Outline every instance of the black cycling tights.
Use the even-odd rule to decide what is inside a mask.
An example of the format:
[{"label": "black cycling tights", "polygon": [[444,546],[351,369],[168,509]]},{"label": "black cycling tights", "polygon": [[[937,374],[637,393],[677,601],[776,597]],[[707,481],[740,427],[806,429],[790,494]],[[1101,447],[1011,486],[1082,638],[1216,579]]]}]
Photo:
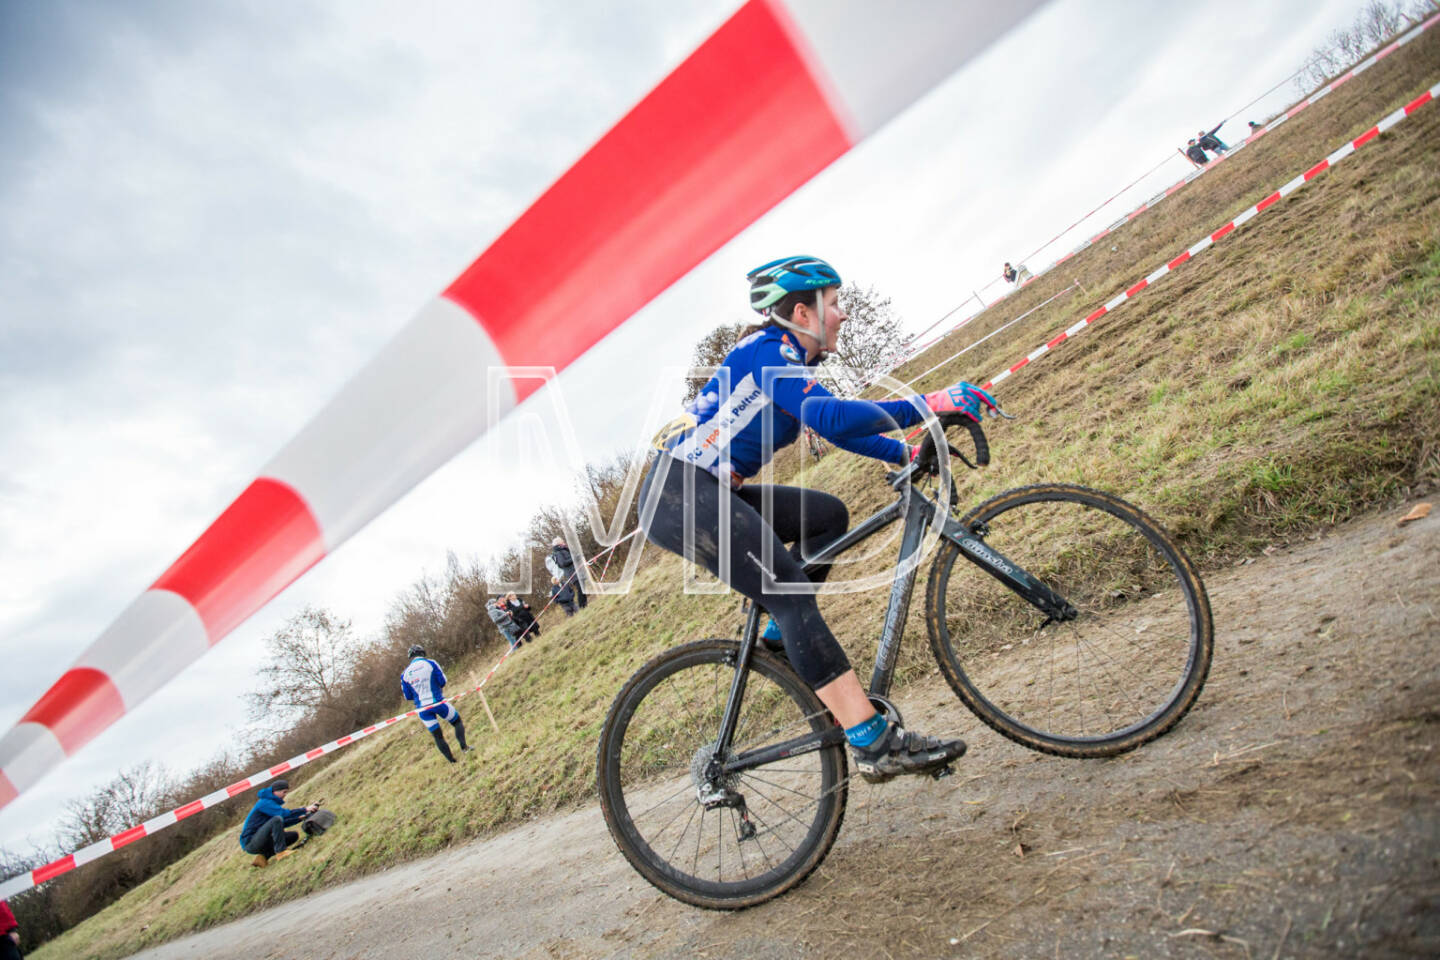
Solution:
[{"label": "black cycling tights", "polygon": [[[430,731],[441,754],[449,761],[453,763],[455,759],[445,739],[438,722]],[[458,743],[462,750],[466,749],[466,741],[463,721],[457,711],[454,718],[451,722],[455,732]]]},{"label": "black cycling tights", "polygon": [[[772,581],[782,583],[811,583],[799,558],[804,554],[812,555],[844,534],[848,528],[848,511],[841,499],[819,491],[779,485],[744,485],[726,498],[730,519],[730,569],[721,571],[718,545],[721,499],[719,482],[712,474],[661,453],[642,486],[640,515],[644,516],[660,471],[665,473],[653,516],[644,532],[651,542],[694,561],[765,609],[777,620],[791,665],[813,690],[824,686],[851,669],[847,657],[820,614],[814,593],[792,594],[765,592],[762,565],[763,543],[770,541],[774,567]],[[694,528],[693,557],[684,552],[686,474],[693,478]],[[773,498],[770,522],[761,513],[767,488]],[[830,568],[824,565],[813,580],[822,582]],[[782,542],[795,543],[787,552]]]}]

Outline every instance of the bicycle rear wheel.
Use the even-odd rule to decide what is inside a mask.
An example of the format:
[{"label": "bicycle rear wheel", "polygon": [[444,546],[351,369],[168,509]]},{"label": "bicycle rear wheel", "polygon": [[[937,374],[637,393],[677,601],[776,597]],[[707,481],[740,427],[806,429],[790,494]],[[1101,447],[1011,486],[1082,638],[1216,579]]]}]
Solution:
[{"label": "bicycle rear wheel", "polygon": [[[740,645],[715,638],[685,645],[658,656],[635,673],[614,701],[601,733],[597,762],[597,785],[607,826],[623,855],[642,876],[669,896],[706,909],[739,909],[773,898],[802,882],[827,854],[842,823],[847,796],[846,756],[839,744],[726,776],[724,788],[744,803],[707,807],[700,799],[706,765],[713,755]],[[835,723],[813,692],[792,671],[758,649],[751,657],[746,690],[729,755],[831,728]]]},{"label": "bicycle rear wheel", "polygon": [[1069,757],[1109,757],[1138,747],[1170,730],[1193,706],[1207,677],[1213,652],[1213,625],[1206,591],[1188,559],[1161,528],[1138,509],[1109,494],[1079,486],[1052,484],[1010,490],[979,505],[961,520],[990,547],[1063,596],[1079,612],[1073,620],[1054,622],[972,562],[953,542],[943,541],[928,580],[926,610],[932,651],[952,688],[976,715],[1007,738],[1039,751]]}]

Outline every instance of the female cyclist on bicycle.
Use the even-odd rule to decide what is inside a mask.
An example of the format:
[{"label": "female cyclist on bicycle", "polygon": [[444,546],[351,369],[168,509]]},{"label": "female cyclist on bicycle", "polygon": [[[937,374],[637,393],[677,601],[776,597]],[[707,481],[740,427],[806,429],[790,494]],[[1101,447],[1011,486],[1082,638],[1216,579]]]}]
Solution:
[{"label": "female cyclist on bicycle", "polygon": [[[966,743],[908,732],[878,713],[818,609],[815,584],[804,573],[802,556],[812,555],[846,533],[849,517],[843,501],[827,493],[790,486],[746,484],[780,448],[791,444],[806,426],[843,449],[890,463],[907,464],[914,450],[882,432],[919,423],[926,408],[935,413],[962,413],[979,421],[982,404],[995,407],[989,393],[966,383],[919,398],[877,402],[836,398],[815,380],[814,367],[834,348],[845,313],[838,300],[840,276],[828,263],[812,257],[796,256],[769,262],[749,273],[751,307],[765,318],[764,326],[737,344],[674,429],[664,431],[661,450],[642,487],[642,526],[649,541],[698,563],[771,613],[789,662],[844,728],[857,768],[872,780],[932,771],[965,754]],[[728,512],[728,551],[720,549],[721,510]],[[686,508],[693,510],[693,545],[685,549]],[[778,591],[768,584],[806,585],[811,589]],[[775,570],[767,570],[762,559],[772,557]]]}]

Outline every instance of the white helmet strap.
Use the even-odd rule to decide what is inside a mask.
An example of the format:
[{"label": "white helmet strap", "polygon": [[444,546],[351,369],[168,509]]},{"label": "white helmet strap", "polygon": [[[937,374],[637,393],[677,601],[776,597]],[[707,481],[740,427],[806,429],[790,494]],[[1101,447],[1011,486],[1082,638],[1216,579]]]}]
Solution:
[{"label": "white helmet strap", "polygon": [[815,291],[815,309],[818,321],[818,330],[813,331],[775,313],[770,314],[772,320],[779,325],[793,332],[817,339],[819,343],[818,351],[813,358],[808,358],[810,363],[819,363],[828,357],[828,335],[825,311],[824,297],[825,287]]}]

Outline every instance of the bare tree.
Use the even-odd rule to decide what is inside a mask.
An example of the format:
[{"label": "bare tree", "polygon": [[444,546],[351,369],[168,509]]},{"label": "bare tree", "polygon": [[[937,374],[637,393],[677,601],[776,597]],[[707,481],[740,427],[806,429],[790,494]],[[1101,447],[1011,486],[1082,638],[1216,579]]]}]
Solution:
[{"label": "bare tree", "polygon": [[[719,366],[726,356],[739,340],[740,336],[746,325],[741,323],[720,325],[713,330],[697,343],[692,354],[691,367],[708,367]],[[692,402],[709,378],[692,378],[687,381],[683,405]]]},{"label": "bare tree", "polygon": [[1307,92],[1325,83],[1362,59],[1368,52],[1391,38],[1407,23],[1414,23],[1440,9],[1440,0],[1413,0],[1409,9],[1401,2],[1388,3],[1383,0],[1371,0],[1358,14],[1350,27],[1333,30],[1322,44],[1314,49],[1304,62],[1295,82],[1301,92]]},{"label": "bare tree", "polygon": [[336,705],[350,672],[350,653],[354,644],[350,621],[340,619],[328,611],[307,605],[266,641],[272,660],[258,670],[261,688],[246,695],[252,720],[263,725],[283,725],[300,715],[328,710]]},{"label": "bare tree", "polygon": [[881,295],[872,287],[862,289],[856,283],[846,283],[839,291],[839,301],[848,318],[841,328],[833,360],[838,366],[850,368],[854,372],[842,378],[832,374],[821,379],[828,380],[827,386],[838,392],[848,394],[856,392],[862,382],[880,371],[903,339],[900,320],[894,313],[891,299]]},{"label": "bare tree", "polygon": [[1407,19],[1405,12],[1398,4],[1392,5],[1379,0],[1373,0],[1363,9],[1358,23],[1361,28],[1367,47],[1377,46],[1395,34]]},{"label": "bare tree", "polygon": [[87,846],[163,812],[169,806],[174,786],[170,777],[163,765],[147,761],[121,772],[112,780],[85,798],[69,802],[59,825],[59,832],[62,842],[72,849]]}]

